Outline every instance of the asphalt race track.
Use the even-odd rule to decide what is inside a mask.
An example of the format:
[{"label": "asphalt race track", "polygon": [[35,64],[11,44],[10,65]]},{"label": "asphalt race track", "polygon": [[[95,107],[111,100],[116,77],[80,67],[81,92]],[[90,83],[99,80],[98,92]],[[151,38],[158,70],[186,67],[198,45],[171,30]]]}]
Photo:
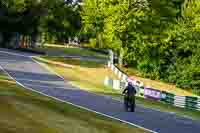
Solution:
[{"label": "asphalt race track", "polygon": [[111,117],[136,126],[145,128],[155,132],[162,133],[200,133],[200,121],[194,121],[190,119],[186,118],[180,118],[173,114],[160,112],[155,110],[145,108],[137,106],[136,108],[136,112],[133,113],[129,112],[125,112],[123,108],[123,104],[121,102],[114,100],[109,97],[100,96],[81,90],[78,88],[74,87],[60,77],[50,72],[44,68],[36,62],[32,60],[30,56],[34,55],[30,54],[8,50],[0,49],[0,66],[12,77],[18,82],[27,88],[32,89],[41,93],[55,98],[64,101],[86,108],[90,110],[106,116]]}]

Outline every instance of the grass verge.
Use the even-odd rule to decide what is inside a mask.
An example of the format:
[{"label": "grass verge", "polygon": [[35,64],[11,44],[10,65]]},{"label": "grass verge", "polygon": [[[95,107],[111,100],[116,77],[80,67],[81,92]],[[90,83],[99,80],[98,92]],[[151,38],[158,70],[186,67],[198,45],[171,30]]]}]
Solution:
[{"label": "grass verge", "polygon": [[190,91],[187,91],[180,88],[176,87],[176,85],[171,84],[162,82],[162,81],[153,80],[141,77],[139,73],[134,69],[130,68],[126,68],[122,67],[120,69],[124,71],[124,72],[138,80],[143,82],[144,84],[144,86],[146,86],[157,89],[157,90],[166,91],[177,95],[186,96],[198,96],[194,94]]},{"label": "grass verge", "polygon": [[[43,57],[46,59],[52,61],[56,61],[62,63],[63,63],[74,66],[75,67],[70,68],[57,66],[57,65],[48,64],[49,67],[66,79],[66,80],[71,81],[72,84],[76,86],[91,92],[103,95],[107,95],[119,100],[122,100],[121,92],[119,91],[114,90],[111,88],[106,87],[103,85],[103,81],[106,75],[111,75],[112,78],[116,78],[110,70],[102,67],[96,67],[94,66],[90,67],[91,64],[88,61],[87,65],[88,67],[84,66],[87,64],[81,65],[81,63],[78,65],[71,60],[72,61],[65,61],[66,59],[61,58]],[[165,112],[172,112],[177,114],[175,115],[187,117],[197,120],[200,120],[200,112],[198,111],[194,111],[176,107],[159,102],[150,100],[148,100],[141,98],[137,98],[137,104],[142,106],[147,107]]]},{"label": "grass verge", "polygon": [[[113,72],[104,66],[106,65],[99,62],[87,61],[82,61],[79,59],[69,59],[61,57],[50,57],[44,56],[38,61],[43,61],[41,62],[46,63],[45,61],[47,60],[49,61],[62,63],[66,65],[66,64],[71,67],[62,67],[58,65],[52,65],[49,63],[47,63],[50,67],[51,67],[57,72],[63,76],[64,76],[64,78],[72,83],[72,84],[90,91],[91,90],[96,92],[94,93],[105,93],[105,92],[113,94],[119,94],[119,91],[115,90],[112,89],[112,88],[104,86],[104,80],[106,76],[108,76],[115,79],[119,79],[112,73]],[[36,58],[37,60],[39,59],[37,58]],[[40,60],[43,59],[45,60]]]},{"label": "grass verge", "polygon": [[94,113],[83,110],[62,102],[58,102],[50,98],[29,91],[19,86],[13,81],[0,71],[0,102],[1,100],[0,109],[0,129],[1,133],[123,133],[128,133],[132,132],[137,133],[145,133],[147,132],[137,128],[133,127],[123,123],[103,117]]},{"label": "grass verge", "polygon": [[100,58],[107,59],[108,57],[108,55],[100,53],[101,52],[97,52],[87,49],[83,48],[69,47],[68,47],[64,45],[56,45],[50,44],[46,44],[45,43],[44,48],[41,48],[47,52],[47,54],[52,55],[52,54],[55,55],[66,55],[81,56],[91,57]]}]

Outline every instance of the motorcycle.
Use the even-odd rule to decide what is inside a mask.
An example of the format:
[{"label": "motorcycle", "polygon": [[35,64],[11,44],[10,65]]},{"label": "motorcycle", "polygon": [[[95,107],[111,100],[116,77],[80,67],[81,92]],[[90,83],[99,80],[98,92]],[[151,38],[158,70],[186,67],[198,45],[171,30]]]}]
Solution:
[{"label": "motorcycle", "polygon": [[124,96],[124,107],[127,112],[131,111],[129,112],[135,112],[135,97],[133,96],[128,97],[128,96],[126,93]]}]

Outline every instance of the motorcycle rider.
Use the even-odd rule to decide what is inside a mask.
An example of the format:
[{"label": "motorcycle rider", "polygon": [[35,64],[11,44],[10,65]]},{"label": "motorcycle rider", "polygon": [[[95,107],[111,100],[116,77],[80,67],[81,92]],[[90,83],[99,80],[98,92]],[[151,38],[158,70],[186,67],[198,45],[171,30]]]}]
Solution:
[{"label": "motorcycle rider", "polygon": [[128,111],[129,105],[129,103],[132,103],[131,111],[134,112],[135,110],[135,98],[136,90],[132,83],[130,82],[128,82],[128,86],[123,90],[123,94],[125,94],[124,98],[124,102],[126,110]]}]

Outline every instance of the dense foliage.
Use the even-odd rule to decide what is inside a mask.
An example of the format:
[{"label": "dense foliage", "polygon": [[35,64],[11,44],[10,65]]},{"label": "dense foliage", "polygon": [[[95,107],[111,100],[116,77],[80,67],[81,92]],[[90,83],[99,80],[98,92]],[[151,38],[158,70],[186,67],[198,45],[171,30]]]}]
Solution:
[{"label": "dense foliage", "polygon": [[[84,0],[80,14],[80,5],[77,3],[82,0],[0,0],[0,45],[7,45],[6,41],[12,40],[13,36],[21,40],[26,43],[35,42],[38,36],[44,35],[43,39],[52,42],[65,42],[70,37],[76,36],[82,28],[84,32],[90,39],[88,40],[93,47],[112,49],[122,57],[124,64],[128,64],[128,66],[138,70],[144,77],[161,80],[175,84],[180,87],[188,89],[192,88],[192,89],[200,93],[200,8],[200,0]],[[80,21],[81,19],[83,27],[81,27]]]},{"label": "dense foliage", "polygon": [[174,83],[178,86],[187,89],[192,89],[200,93],[200,0],[84,0],[84,4],[81,15],[85,33],[92,35],[90,41],[92,46],[96,47],[113,49],[115,52],[120,54],[126,64],[130,67],[135,68],[141,72],[143,76],[148,78],[162,80],[167,82]]},{"label": "dense foliage", "polygon": [[[79,7],[78,3],[71,0],[0,0],[0,32],[3,36],[4,40],[8,41],[12,36],[21,35],[24,41],[27,37],[32,41],[42,34],[40,33],[45,33],[45,35],[49,41],[57,41],[62,42],[66,40],[69,36],[73,36],[79,31],[80,27],[80,22]],[[5,42],[1,44],[6,44]]]}]

